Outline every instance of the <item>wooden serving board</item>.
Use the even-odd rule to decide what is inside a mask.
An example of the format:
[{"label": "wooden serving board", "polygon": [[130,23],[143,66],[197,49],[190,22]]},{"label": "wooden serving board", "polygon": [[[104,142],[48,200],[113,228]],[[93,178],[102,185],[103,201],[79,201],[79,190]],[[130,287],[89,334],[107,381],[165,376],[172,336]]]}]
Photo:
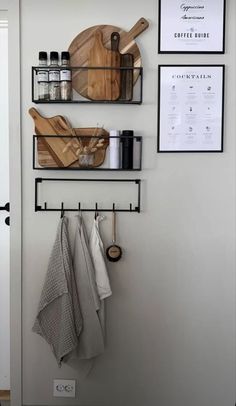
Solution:
[{"label": "wooden serving board", "polygon": [[[103,39],[103,44],[106,48],[111,49],[111,34],[114,32],[118,32],[120,36],[120,41],[119,50],[121,54],[126,53],[132,54],[134,58],[134,67],[141,67],[141,56],[139,48],[135,42],[135,38],[148,28],[149,24],[145,18],[141,18],[136,23],[128,32],[119,27],[111,25],[98,25],[90,27],[76,36],[70,45],[68,49],[70,53],[72,67],[89,67],[89,52],[93,45],[94,35],[97,30],[101,30]],[[88,98],[88,69],[74,71],[72,75],[72,87],[81,95]],[[135,84],[139,76],[139,71],[134,70],[133,80]]]},{"label": "wooden serving board", "polygon": [[[93,100],[117,100],[120,95],[120,70],[104,69],[89,69],[88,72],[88,95],[87,97]],[[103,39],[101,30],[97,30],[94,35],[94,41],[89,53],[89,58],[88,63],[90,67],[105,67],[120,68],[120,55],[119,51],[115,50],[109,50],[103,46]]]},{"label": "wooden serving board", "polygon": [[0,401],[10,401],[10,390],[0,390]]},{"label": "wooden serving board", "polygon": [[34,121],[35,127],[35,131],[36,135],[62,135],[66,138],[53,138],[45,137],[41,138],[41,142],[44,144],[46,149],[48,150],[58,166],[66,167],[70,165],[78,159],[75,152],[70,149],[64,152],[66,144],[70,141],[69,137],[67,142],[67,137],[72,135],[72,129],[66,121],[63,116],[55,116],[50,118],[46,118],[41,115],[35,108],[30,108],[29,113]]},{"label": "wooden serving board", "polygon": [[[41,167],[50,168],[55,168],[62,167],[56,160],[42,140],[42,137],[37,139],[37,157],[38,163]],[[97,150],[94,154],[94,162],[93,167],[97,167],[102,165],[105,159],[106,151],[107,147],[109,144],[109,133],[103,129],[99,129],[99,136],[101,136],[105,139],[104,146],[100,149]],[[94,135],[96,128],[73,128],[74,132],[76,136],[83,136],[81,140],[84,146],[88,145],[92,136]],[[78,160],[70,165],[71,168],[80,168],[80,164],[79,164]],[[55,138],[56,142],[60,139]],[[67,138],[71,141],[71,137]],[[73,146],[71,149],[73,150]]]}]

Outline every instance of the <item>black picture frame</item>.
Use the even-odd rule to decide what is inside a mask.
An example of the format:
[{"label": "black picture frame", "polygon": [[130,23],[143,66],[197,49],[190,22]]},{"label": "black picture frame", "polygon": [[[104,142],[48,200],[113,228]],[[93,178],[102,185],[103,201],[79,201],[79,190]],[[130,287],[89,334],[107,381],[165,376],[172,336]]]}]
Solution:
[{"label": "black picture frame", "polygon": [[[162,42],[161,34],[162,30],[162,27],[164,23],[161,17],[162,7],[166,0],[158,0],[159,7],[158,8],[158,53],[161,54],[224,54],[225,52],[225,31],[226,9],[226,0],[222,0],[222,17],[223,17],[221,22],[222,28],[222,38],[221,49],[217,50],[197,50],[195,51],[194,49],[188,50],[173,49],[173,50],[168,49],[163,49]],[[170,26],[169,22],[167,22],[167,28],[169,31],[170,27]],[[219,26],[219,22],[214,22],[216,26],[220,27]],[[180,5],[184,3],[180,1]]]},{"label": "black picture frame", "polygon": [[[165,64],[167,65],[158,65],[158,108],[157,121],[158,119],[157,126],[157,152],[160,153],[193,153],[191,152],[198,153],[222,153],[224,150],[224,110],[225,88],[225,64],[210,65],[212,64],[181,64],[171,65]],[[162,68],[166,67],[174,68],[175,72],[178,67],[183,68],[203,68],[205,67],[214,69],[221,68],[221,78],[222,82],[221,93],[218,97],[219,97],[221,102],[221,106],[220,113],[221,113],[220,120],[220,128],[221,134],[220,139],[218,144],[218,148],[210,149],[212,148],[206,149],[193,149],[195,148],[189,149],[166,149],[161,146],[163,138],[167,134],[161,134],[161,120],[163,119],[161,116],[162,96],[161,89],[162,79],[161,75]]]}]

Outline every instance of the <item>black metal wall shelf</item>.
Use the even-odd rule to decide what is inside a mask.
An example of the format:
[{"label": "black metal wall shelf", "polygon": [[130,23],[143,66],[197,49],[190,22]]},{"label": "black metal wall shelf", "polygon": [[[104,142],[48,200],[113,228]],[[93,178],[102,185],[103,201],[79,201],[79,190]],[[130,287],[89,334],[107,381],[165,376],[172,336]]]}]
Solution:
[{"label": "black metal wall shelf", "polygon": [[[33,135],[33,170],[47,170],[82,171],[141,171],[142,167],[142,136],[121,136],[117,137],[113,136],[95,136],[75,135],[71,136],[53,135]],[[69,166],[59,166],[55,155],[50,144],[50,140],[59,140],[62,152],[64,147],[67,148],[66,145],[75,155],[78,145],[73,146],[73,142],[79,143],[83,145],[88,145],[91,140],[97,140],[97,144],[101,140],[103,140],[105,144],[104,148],[100,149],[93,153],[87,154],[93,158],[94,165],[92,164],[88,165],[79,163],[80,155],[78,155],[78,160]],[[133,154],[133,163],[132,167],[109,168],[109,157],[110,151],[109,146],[112,139],[119,139],[120,151],[120,166],[122,166],[122,142],[125,140],[130,140],[132,144]]]},{"label": "black metal wall shelf", "polygon": [[[133,75],[137,75],[137,80],[134,84],[134,94],[131,100],[119,100],[121,99],[113,100],[92,100],[85,97],[81,96],[74,90],[72,100],[39,100],[37,92],[37,74],[39,70],[47,71],[52,70],[52,68],[48,67],[44,67],[32,66],[32,102],[36,104],[100,104],[134,104],[138,105],[142,104],[143,96],[143,67],[121,67],[117,68],[111,67],[86,67],[82,66],[72,67],[68,68],[72,71],[72,88],[73,86],[73,72],[78,71],[99,70],[117,70],[121,72],[127,71],[132,71]],[[59,67],[53,68],[53,70],[62,70],[66,68],[60,66]]]},{"label": "black metal wall shelf", "polygon": [[[141,209],[141,179],[85,179],[63,178],[35,178],[35,212],[41,211],[54,212],[62,212],[66,211],[70,212],[83,211],[92,212],[96,211],[103,212],[135,212],[140,213]],[[86,208],[82,207],[82,203],[77,201],[77,207],[71,208],[66,208],[64,202],[61,202],[61,207],[55,208],[49,208],[46,201],[42,207],[38,202],[39,186],[44,182],[107,182],[134,183],[137,187],[137,204],[134,206],[131,202],[128,208],[124,209],[117,207],[117,203],[113,203],[111,208],[100,208],[96,201],[93,208]]]}]

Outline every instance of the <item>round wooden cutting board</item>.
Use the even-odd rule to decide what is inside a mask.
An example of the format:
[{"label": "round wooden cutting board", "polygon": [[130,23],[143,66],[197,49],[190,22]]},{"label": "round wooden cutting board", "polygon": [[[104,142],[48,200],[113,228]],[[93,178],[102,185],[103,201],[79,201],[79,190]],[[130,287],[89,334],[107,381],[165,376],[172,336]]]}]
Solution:
[{"label": "round wooden cutting board", "polygon": [[[76,36],[70,45],[68,49],[70,53],[72,67],[84,67],[88,66],[90,49],[93,47],[95,34],[99,29],[102,33],[102,40],[104,47],[111,50],[111,34],[117,31],[120,35],[119,53],[124,54],[128,53],[134,55],[134,67],[141,67],[141,56],[140,51],[135,41],[136,37],[148,28],[149,24],[147,20],[141,17],[137,22],[131,29],[131,30],[127,32],[118,27],[110,25],[98,25],[90,27]],[[72,80],[72,86],[81,96],[88,98],[88,69],[80,70],[73,71]],[[139,71],[134,71],[133,79],[134,83],[137,81],[139,75]]]}]

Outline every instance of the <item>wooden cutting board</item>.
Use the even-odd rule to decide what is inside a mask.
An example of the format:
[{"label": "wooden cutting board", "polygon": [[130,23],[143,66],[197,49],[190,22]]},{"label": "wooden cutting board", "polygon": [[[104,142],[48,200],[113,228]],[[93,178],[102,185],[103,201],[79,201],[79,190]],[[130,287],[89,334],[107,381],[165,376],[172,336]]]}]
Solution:
[{"label": "wooden cutting board", "polygon": [[70,148],[65,151],[65,147],[70,140],[69,136],[67,141],[67,136],[72,135],[72,129],[66,121],[63,116],[55,116],[50,118],[46,118],[41,115],[35,108],[30,108],[29,113],[34,121],[35,127],[35,131],[36,135],[62,135],[66,138],[53,138],[45,137],[41,138],[41,142],[44,144],[46,149],[48,150],[58,166],[66,167],[70,165],[78,159],[74,151],[73,152]]},{"label": "wooden cutting board", "polygon": [[[120,70],[104,69],[89,69],[88,72],[88,95],[87,97],[93,100],[117,100],[120,95]],[[91,67],[105,67],[120,68],[120,55],[118,50],[109,50],[103,46],[103,39],[101,30],[97,30],[94,35],[94,41],[89,53],[88,65]]]},{"label": "wooden cutting board", "polygon": [[10,390],[0,390],[0,401],[10,401]]},{"label": "wooden cutting board", "polygon": [[[133,69],[123,69],[125,70],[120,70],[120,95],[119,100],[123,100],[128,101],[132,100],[133,96]],[[120,54],[120,67],[126,68],[130,67],[133,68],[134,62],[134,58],[132,54],[128,53],[126,54]],[[118,32],[113,32],[111,35],[111,50],[119,52],[119,50],[120,36]]]},{"label": "wooden cutting board", "polygon": [[[71,59],[71,66],[78,67],[84,67],[88,66],[90,49],[93,45],[94,35],[98,29],[102,31],[103,40],[103,44],[106,48],[111,49],[111,34],[114,32],[118,32],[120,36],[120,43],[119,47],[120,53],[129,53],[133,55],[134,59],[134,67],[141,67],[141,56],[139,48],[135,42],[135,38],[148,28],[149,24],[145,18],[141,18],[136,23],[131,29],[131,30],[127,32],[121,28],[111,25],[99,25],[93,26],[83,31],[74,38],[68,49]],[[74,71],[72,77],[72,86],[79,94],[87,98],[88,96],[88,70],[86,69]],[[139,76],[139,71],[134,70],[133,80],[135,84]]]},{"label": "wooden cutting board", "polygon": [[[41,167],[50,168],[57,168],[62,166],[58,164],[54,157],[50,152],[42,141],[41,136],[37,140],[37,159],[38,163]],[[93,167],[97,167],[102,165],[105,159],[106,151],[107,147],[109,144],[109,133],[104,129],[99,129],[99,136],[103,137],[105,141],[102,148],[97,150],[94,154],[94,160]],[[81,136],[81,139],[84,146],[88,145],[92,136],[94,135],[96,128],[73,128],[74,132],[77,136]],[[80,168],[79,160],[70,165],[71,168]],[[73,146],[72,149],[73,151]]]}]

